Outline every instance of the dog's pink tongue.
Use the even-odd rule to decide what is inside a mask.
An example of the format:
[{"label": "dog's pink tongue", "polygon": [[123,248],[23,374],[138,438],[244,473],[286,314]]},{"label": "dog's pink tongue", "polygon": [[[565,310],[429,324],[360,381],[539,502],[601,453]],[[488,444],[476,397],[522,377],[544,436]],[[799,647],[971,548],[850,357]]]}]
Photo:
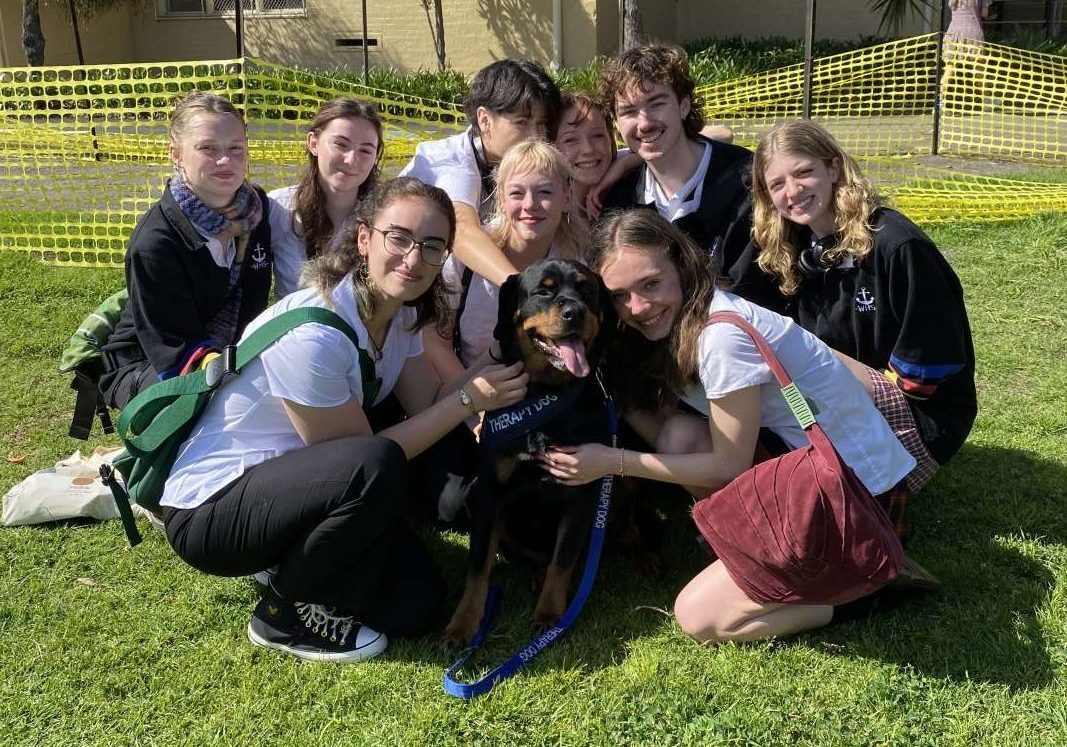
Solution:
[{"label": "dog's pink tongue", "polygon": [[579,339],[558,341],[557,344],[560,356],[569,372],[574,376],[580,378],[587,376],[590,372],[590,368],[586,357],[586,353],[584,343]]}]

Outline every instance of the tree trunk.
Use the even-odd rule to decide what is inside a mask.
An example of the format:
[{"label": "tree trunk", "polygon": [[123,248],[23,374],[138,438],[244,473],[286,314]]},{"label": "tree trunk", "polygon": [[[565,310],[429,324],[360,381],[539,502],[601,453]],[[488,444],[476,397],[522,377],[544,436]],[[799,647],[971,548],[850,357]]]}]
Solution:
[{"label": "tree trunk", "polygon": [[1045,30],[1047,38],[1051,40],[1058,38],[1060,31],[1060,10],[1061,0],[1045,0],[1044,7],[1044,14]]},{"label": "tree trunk", "polygon": [[434,44],[438,67],[439,72],[446,70],[446,52],[442,0],[432,0],[434,15],[433,20],[430,19],[430,6],[431,0],[421,0],[423,6],[427,16],[427,20],[431,28],[431,34]]},{"label": "tree trunk", "polygon": [[622,39],[622,52],[645,43],[645,38],[641,13],[637,0],[623,0],[623,13],[621,21],[623,30]]},{"label": "tree trunk", "polygon": [[40,66],[44,64],[45,56],[45,41],[42,30],[38,4],[38,0],[23,0],[22,42],[28,64],[32,66]]},{"label": "tree trunk", "polygon": [[446,67],[446,57],[445,36],[442,3],[442,0],[435,0],[435,14],[436,34],[435,45],[438,61],[439,71],[444,71]]}]

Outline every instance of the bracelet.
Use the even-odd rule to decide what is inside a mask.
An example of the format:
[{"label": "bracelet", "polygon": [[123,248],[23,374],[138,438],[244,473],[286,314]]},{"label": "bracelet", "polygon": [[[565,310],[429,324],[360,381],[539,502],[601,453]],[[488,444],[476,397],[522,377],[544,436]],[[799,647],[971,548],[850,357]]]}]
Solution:
[{"label": "bracelet", "polygon": [[473,400],[465,386],[461,386],[458,390],[458,395],[461,402],[475,417],[480,416],[480,412],[474,404]]},{"label": "bracelet", "polygon": [[625,451],[621,446],[618,450],[619,454],[619,463],[618,474],[620,478],[624,476],[625,456]]}]

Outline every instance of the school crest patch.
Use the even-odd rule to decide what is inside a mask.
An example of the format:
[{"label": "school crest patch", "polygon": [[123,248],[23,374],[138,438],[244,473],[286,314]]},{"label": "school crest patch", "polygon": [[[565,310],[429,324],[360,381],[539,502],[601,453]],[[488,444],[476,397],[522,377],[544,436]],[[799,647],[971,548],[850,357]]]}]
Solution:
[{"label": "school crest patch", "polygon": [[250,254],[253,263],[252,268],[255,270],[261,270],[267,267],[267,251],[258,241]]},{"label": "school crest patch", "polygon": [[876,310],[875,297],[873,293],[869,292],[865,286],[861,286],[854,298],[855,308],[856,312],[872,312]]}]

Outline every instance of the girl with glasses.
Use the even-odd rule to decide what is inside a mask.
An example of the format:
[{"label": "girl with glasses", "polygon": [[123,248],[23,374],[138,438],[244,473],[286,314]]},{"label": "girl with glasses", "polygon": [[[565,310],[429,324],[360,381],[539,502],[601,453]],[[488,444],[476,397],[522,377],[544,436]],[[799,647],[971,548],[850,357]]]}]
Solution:
[{"label": "girl with glasses", "polygon": [[[419,330],[442,321],[447,312],[440,265],[455,239],[455,218],[451,202],[442,190],[405,178],[378,184],[359,204],[357,220],[342,236],[337,249],[313,260],[305,270],[306,287],[289,295],[248,325],[250,331],[287,310],[310,306],[330,308],[352,327],[359,341],[358,349],[343,332],[311,322],[290,331],[219,390],[179,451],[161,502],[168,541],[186,562],[207,573],[234,577],[276,566],[247,627],[251,642],[310,660],[349,662],[372,657],[386,648],[386,635],[416,635],[430,627],[446,592],[440,572],[421,541],[407,525],[410,461],[471,415],[512,404],[525,395],[526,377],[519,366],[489,365],[450,388],[443,386],[424,356]],[[392,393],[411,417],[373,433],[366,411]]]}]

